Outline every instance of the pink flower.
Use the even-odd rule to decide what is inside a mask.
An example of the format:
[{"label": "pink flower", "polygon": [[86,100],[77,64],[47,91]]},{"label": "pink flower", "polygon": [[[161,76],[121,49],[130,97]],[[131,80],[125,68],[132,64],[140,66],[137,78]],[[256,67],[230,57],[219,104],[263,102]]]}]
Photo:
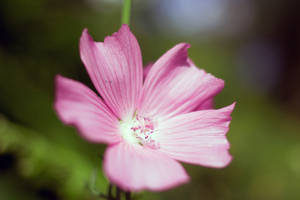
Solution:
[{"label": "pink flower", "polygon": [[232,159],[228,151],[229,143],[226,137],[234,104],[224,108],[216,110],[212,109],[212,98],[223,89],[224,85],[223,81],[197,68],[187,56],[188,44],[182,43],[175,46],[167,52],[153,64],[149,65],[143,81],[143,70],[141,52],[136,39],[127,25],[123,25],[118,32],[105,38],[104,42],[94,42],[86,29],[83,31],[80,41],[80,56],[95,87],[101,97],[97,96],[94,92],[79,82],[57,75],[56,80],[56,93],[55,108],[61,120],[66,124],[75,126],[83,137],[92,142],[109,144],[104,156],[104,171],[109,180],[123,189],[129,191],[136,191],[147,189],[156,191],[163,190],[185,183],[189,180],[189,176],[178,161],[210,167],[222,168],[229,164]]}]

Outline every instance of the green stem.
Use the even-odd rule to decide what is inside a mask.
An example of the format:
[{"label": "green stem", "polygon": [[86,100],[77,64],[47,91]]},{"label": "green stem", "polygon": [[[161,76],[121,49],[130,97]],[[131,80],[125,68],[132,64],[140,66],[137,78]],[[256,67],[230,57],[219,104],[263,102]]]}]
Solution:
[{"label": "green stem", "polygon": [[113,199],[112,192],[112,186],[113,188],[112,184],[109,184],[108,192],[107,199],[109,200]]},{"label": "green stem", "polygon": [[130,14],[131,4],[131,0],[122,0],[124,1],[123,6],[122,16],[121,21],[122,24],[128,24],[129,26],[130,22]]}]

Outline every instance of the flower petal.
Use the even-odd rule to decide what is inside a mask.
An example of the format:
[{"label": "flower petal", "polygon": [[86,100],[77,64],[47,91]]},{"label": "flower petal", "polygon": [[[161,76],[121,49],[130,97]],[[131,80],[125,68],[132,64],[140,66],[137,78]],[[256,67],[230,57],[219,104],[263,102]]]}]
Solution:
[{"label": "flower petal", "polygon": [[[213,97],[210,98],[206,100],[207,101],[202,102],[196,107],[195,111],[200,110],[213,109],[214,107],[214,102]],[[153,63],[148,63],[143,69],[143,80],[145,80],[147,75],[148,75],[149,72],[153,65]]]},{"label": "flower petal", "polygon": [[110,181],[127,191],[138,191],[146,189],[157,191],[165,190],[187,182],[189,178],[181,164],[174,160],[167,157],[159,152],[143,148],[142,146],[129,144],[124,142],[108,147],[105,153],[104,160],[104,170]]},{"label": "flower petal", "polygon": [[224,86],[224,81],[213,76],[203,70],[198,69],[187,56],[187,48],[190,46],[186,44],[178,44],[161,57],[151,68],[145,80],[143,94],[138,111],[142,115],[150,117],[159,116],[166,117],[170,117],[195,110],[196,107],[217,94]]},{"label": "flower petal", "polygon": [[234,108],[235,103],[219,110],[205,110],[193,112],[177,116],[159,124],[159,131],[155,138],[160,143],[160,151],[174,159],[188,163],[197,164],[209,167],[224,167],[229,164],[232,158],[228,151],[230,145],[226,138],[226,134],[229,129],[229,124],[231,120],[230,115]]},{"label": "flower petal", "polygon": [[119,123],[118,120],[112,113],[109,109],[95,93],[84,85],[76,81],[57,75],[55,81],[56,85],[55,96],[55,109],[60,118],[65,124],[74,125],[79,131],[83,137],[92,142],[108,143],[111,144],[120,141],[120,136],[118,133],[119,128],[118,127]]},{"label": "flower petal", "polygon": [[145,80],[147,75],[148,75],[149,72],[153,65],[153,63],[148,63],[143,69],[143,80]]},{"label": "flower petal", "polygon": [[212,109],[214,108],[214,104],[213,97],[212,97],[208,99],[196,107],[195,111],[202,110]]},{"label": "flower petal", "polygon": [[94,85],[106,103],[119,119],[123,119],[129,115],[133,115],[141,92],[143,80],[142,63],[142,59],[140,49],[136,39],[127,25],[123,25],[118,32],[105,38],[104,43],[98,42],[99,43],[94,42],[92,38],[88,33],[87,28],[83,32],[80,41],[80,52],[81,58],[85,66]]}]

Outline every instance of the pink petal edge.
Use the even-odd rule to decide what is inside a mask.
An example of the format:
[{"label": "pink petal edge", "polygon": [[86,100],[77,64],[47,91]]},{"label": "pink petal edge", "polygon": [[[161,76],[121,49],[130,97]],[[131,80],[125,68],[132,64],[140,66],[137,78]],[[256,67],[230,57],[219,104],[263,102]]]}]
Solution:
[{"label": "pink petal edge", "polygon": [[145,189],[155,191],[159,191],[166,190],[171,188],[188,182],[189,178],[181,164],[174,160],[157,152],[142,147],[138,145],[133,145],[122,142],[115,145],[109,146],[105,152],[104,161],[104,171],[110,181],[126,191],[134,191],[132,192],[140,191]]},{"label": "pink petal edge", "polygon": [[172,158],[180,161],[210,167],[221,168],[226,166],[231,162],[232,158],[228,151],[230,147],[230,145],[226,137],[226,133],[228,132],[231,119],[230,115],[235,106],[235,102],[231,105],[217,110],[203,110],[180,115],[162,122],[159,127],[159,132],[156,138],[160,145],[160,151]]},{"label": "pink petal edge", "polygon": [[55,100],[54,107],[59,117],[64,124],[70,125],[74,125],[78,129],[80,134],[86,139],[92,142],[103,143],[111,144],[119,142],[121,139],[119,132],[119,123],[117,118],[113,115],[109,109],[95,93],[87,87],[81,83],[64,77],[59,75],[55,76]]},{"label": "pink petal edge", "polygon": [[206,110],[215,108],[214,107],[214,102],[213,97],[212,97],[208,99],[196,107],[195,111],[202,110]]},{"label": "pink petal edge", "polygon": [[146,78],[149,72],[153,65],[153,63],[148,63],[143,69],[143,80],[145,81]]},{"label": "pink petal edge", "polygon": [[168,118],[173,117],[179,114],[187,113],[192,111],[209,99],[213,98],[218,93],[224,88],[224,81],[213,76],[203,70],[198,69],[194,64],[187,56],[187,50],[189,46],[188,44],[178,44],[162,56],[158,61],[154,63],[147,75],[145,81],[142,98],[138,110],[141,115],[151,117],[155,117]]}]

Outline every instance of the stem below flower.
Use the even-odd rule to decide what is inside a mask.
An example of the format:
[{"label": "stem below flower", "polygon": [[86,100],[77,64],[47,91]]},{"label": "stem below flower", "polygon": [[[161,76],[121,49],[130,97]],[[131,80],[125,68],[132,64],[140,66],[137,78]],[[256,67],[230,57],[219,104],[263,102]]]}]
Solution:
[{"label": "stem below flower", "polygon": [[[123,195],[125,194],[125,200],[131,200],[131,194],[130,192],[126,192],[122,190],[118,187],[113,185],[113,184],[110,183],[108,189],[107,195],[103,194],[100,194],[99,197],[103,199],[110,200],[122,200],[122,196],[124,197]],[[115,191],[116,193],[114,197],[113,193],[113,188],[115,188]]]},{"label": "stem below flower", "polygon": [[125,199],[127,200],[131,200],[131,193],[129,192],[125,192]]},{"label": "stem below flower", "polygon": [[121,22],[121,26],[123,24],[128,24],[129,26],[130,22],[130,14],[131,4],[131,0],[124,0],[123,7]]},{"label": "stem below flower", "polygon": [[119,187],[116,187],[116,200],[121,200],[121,191]]},{"label": "stem below flower", "polygon": [[112,192],[112,186],[113,188],[112,184],[109,184],[108,193],[107,198],[108,196],[108,200],[113,199]]}]

